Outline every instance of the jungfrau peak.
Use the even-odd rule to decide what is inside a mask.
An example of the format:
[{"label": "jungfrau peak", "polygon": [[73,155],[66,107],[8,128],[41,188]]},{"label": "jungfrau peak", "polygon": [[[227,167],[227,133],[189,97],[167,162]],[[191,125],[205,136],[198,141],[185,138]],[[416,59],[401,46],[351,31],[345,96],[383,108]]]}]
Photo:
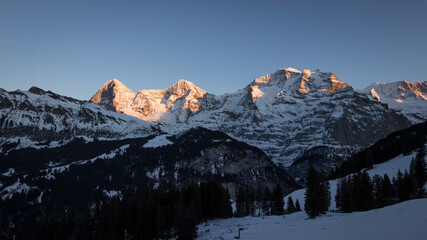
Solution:
[{"label": "jungfrau peak", "polygon": [[216,96],[207,93],[190,82],[183,80],[164,90],[145,90],[134,92],[121,87],[117,88],[121,93],[116,92],[113,98],[97,99],[98,95],[104,96],[98,92],[91,100],[107,106],[115,106],[115,111],[131,115],[147,121],[161,123],[164,131],[173,132],[199,126],[214,130],[220,130],[240,140],[261,148],[278,164],[287,168],[297,177],[305,174],[309,165],[314,165],[322,170],[330,169],[339,164],[343,157],[369,145],[379,139],[396,130],[409,126],[408,119],[375,100],[371,100],[367,95],[354,91],[352,87],[337,78],[333,73],[307,70],[301,71],[291,68],[283,68],[254,80],[246,87],[234,93]]},{"label": "jungfrau peak", "polygon": [[313,71],[306,69],[302,72],[293,68],[287,68],[285,69],[280,69],[273,74],[268,74],[262,77],[255,79],[253,84],[275,85],[283,88],[284,93],[291,94],[307,94],[314,91],[325,92],[335,92],[349,87],[349,85],[341,81],[332,73],[324,73],[319,70]]}]

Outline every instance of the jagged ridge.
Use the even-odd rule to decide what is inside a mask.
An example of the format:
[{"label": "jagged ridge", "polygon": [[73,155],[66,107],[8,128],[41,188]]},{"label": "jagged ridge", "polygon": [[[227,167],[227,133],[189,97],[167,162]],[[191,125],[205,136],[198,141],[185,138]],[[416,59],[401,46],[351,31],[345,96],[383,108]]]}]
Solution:
[{"label": "jagged ridge", "polygon": [[26,91],[18,91],[8,92],[2,89],[0,91],[0,146],[4,144],[17,143],[17,147],[21,147],[34,146],[38,143],[43,142],[50,143],[45,146],[58,144],[68,139],[69,140],[77,136],[82,136],[92,138],[106,138],[115,139],[127,137],[148,135],[159,131],[158,127],[152,124],[133,117],[128,116],[110,111],[96,104],[86,101],[82,101],[56,94],[50,91],[45,91],[37,87],[33,87]]},{"label": "jagged ridge", "polygon": [[[332,167],[339,162],[342,157],[368,145],[396,130],[409,126],[410,122],[403,116],[388,108],[383,104],[371,100],[365,95],[355,91],[347,84],[338,79],[333,73],[306,70],[302,72],[288,67],[256,79],[245,88],[234,93],[217,96],[208,93],[187,82],[179,82],[170,88],[163,90],[144,90],[136,92],[125,101],[126,106],[115,110],[146,120],[162,124],[165,130],[170,132],[181,131],[191,126],[202,126],[210,129],[223,131],[239,139],[264,150],[276,163],[288,166],[297,158],[302,162],[300,155],[305,157],[311,148],[322,146],[329,150],[333,153],[325,153],[324,158],[331,162]],[[171,90],[177,95],[168,94]],[[114,102],[113,98],[106,102]]]}]

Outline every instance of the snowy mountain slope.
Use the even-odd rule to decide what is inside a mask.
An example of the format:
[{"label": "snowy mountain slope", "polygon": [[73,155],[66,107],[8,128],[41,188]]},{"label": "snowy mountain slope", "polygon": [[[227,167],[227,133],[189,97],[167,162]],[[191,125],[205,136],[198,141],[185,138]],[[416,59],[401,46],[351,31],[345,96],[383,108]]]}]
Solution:
[{"label": "snowy mountain slope", "polygon": [[[288,167],[296,158],[303,162],[312,158],[311,153],[313,148],[317,148],[316,158],[326,162],[323,167],[328,169],[338,164],[342,158],[370,144],[396,130],[409,126],[410,122],[406,118],[376,101],[369,99],[366,95],[356,92],[347,84],[341,81],[332,73],[306,70],[302,72],[291,68],[280,70],[256,79],[246,87],[234,93],[217,96],[209,94],[190,83],[182,80],[170,88],[163,90],[146,90],[131,93],[122,84],[107,82],[91,100],[116,111],[132,115],[148,121],[160,123],[167,132],[181,131],[189,127],[199,126],[222,131],[238,139],[260,148],[270,156],[275,163]],[[304,169],[295,175],[305,175]],[[116,93],[108,95],[108,91]],[[123,106],[116,102],[123,102]]]},{"label": "snowy mountain slope", "polygon": [[[43,193],[45,198],[49,198],[53,201],[59,201],[64,194],[68,196],[67,200],[82,203],[88,202],[95,198],[99,201],[105,200],[104,191],[109,192],[113,191],[125,194],[142,194],[151,189],[171,189],[183,187],[195,183],[212,180],[220,183],[230,191],[230,195],[234,197],[239,186],[259,187],[271,189],[279,183],[287,194],[300,186],[281,169],[276,166],[261,150],[238,141],[221,132],[198,128],[172,136],[160,135],[141,138],[106,141],[101,140],[88,143],[76,140],[56,148],[33,149],[33,148],[15,150],[5,156],[1,154],[0,171],[0,197],[11,202],[19,202],[23,194],[31,196],[38,196]],[[24,199],[34,205],[35,198],[28,197]],[[64,184],[73,185],[68,188],[63,188]],[[3,202],[4,206],[9,203]]]},{"label": "snowy mountain slope", "polygon": [[374,83],[369,86],[361,91],[371,96],[371,98],[376,100],[380,102],[388,104],[389,107],[393,109],[399,110],[407,116],[411,121],[415,123],[421,122],[427,120],[427,81],[412,83],[405,81],[398,81],[400,82],[382,83]]},{"label": "snowy mountain slope", "polygon": [[[399,170],[403,173],[407,170],[409,171],[410,163],[412,159],[416,156],[416,152],[414,150],[411,154],[407,155],[400,155],[388,161],[378,165],[374,165],[372,169],[367,170],[367,172],[371,178],[376,174],[381,175],[387,174],[391,180],[395,175],[396,177]],[[336,207],[335,199],[337,188],[337,184],[339,180],[330,180],[331,204],[329,210],[337,210]],[[285,197],[285,203],[288,199],[290,196],[295,202],[297,198],[300,203],[304,203],[305,195],[305,189],[300,189],[293,192]],[[301,208],[304,209],[304,204],[301,204]]]},{"label": "snowy mountain slope", "polygon": [[86,101],[82,101],[60,95],[34,87],[25,92],[19,90],[10,92],[0,89],[0,145],[13,143],[14,142],[20,147],[34,146],[38,143],[42,142],[46,143],[45,146],[53,146],[77,136],[82,136],[92,138],[117,138],[137,136],[145,136],[159,131],[158,127],[151,123],[132,117],[106,110],[101,106]]},{"label": "snowy mountain slope", "polygon": [[299,212],[284,216],[251,217],[213,220],[198,226],[198,239],[202,240],[215,239],[233,239],[237,234],[238,228],[244,229],[241,233],[241,239],[245,239],[249,240],[254,239],[273,240],[286,239],[299,240],[314,239],[323,240],[336,239],[357,240],[364,239],[368,240],[385,239],[390,240],[413,239],[423,239],[427,233],[427,218],[425,214],[427,211],[427,199],[417,199],[378,209],[365,212],[343,213],[338,213],[330,212],[326,215],[313,219],[306,219],[305,212]]}]

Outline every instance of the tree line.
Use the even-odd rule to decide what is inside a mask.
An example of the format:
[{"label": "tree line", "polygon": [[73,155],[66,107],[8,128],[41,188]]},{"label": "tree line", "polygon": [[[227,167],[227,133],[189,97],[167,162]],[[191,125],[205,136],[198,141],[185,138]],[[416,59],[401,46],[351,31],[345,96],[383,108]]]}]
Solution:
[{"label": "tree line", "polygon": [[300,204],[298,200],[294,203],[292,197],[288,198],[287,207],[285,212],[284,194],[281,186],[278,183],[271,192],[268,188],[263,189],[259,188],[254,189],[247,187],[239,187],[236,198],[236,211],[234,215],[235,217],[254,216],[282,215],[286,213],[291,213],[296,212],[301,210]]},{"label": "tree line", "polygon": [[400,202],[412,199],[424,197],[425,193],[424,186],[427,179],[425,156],[425,148],[422,147],[417,150],[417,156],[411,161],[410,170],[403,173],[399,170],[396,177],[393,177],[391,181],[388,175],[376,175],[371,178],[366,171],[343,178],[337,183],[336,207],[342,212],[365,211],[376,208],[380,208]]},{"label": "tree line", "polygon": [[[400,202],[412,199],[425,197],[426,195],[424,187],[427,180],[426,153],[425,147],[423,146],[417,149],[417,155],[411,160],[409,171],[403,173],[399,170],[396,177],[391,180],[388,175],[375,175],[372,179],[366,171],[356,173],[340,179],[337,184],[337,192],[335,198],[336,202],[336,206],[340,212],[366,211],[376,208],[380,208]],[[326,177],[317,172],[312,168],[310,168],[307,183],[305,195],[305,211],[309,218],[314,218],[327,212],[329,208],[331,200],[330,193],[330,187]]]},{"label": "tree line", "polygon": [[212,181],[198,184],[192,184],[181,190],[171,190],[167,191],[153,190],[141,197],[133,197],[113,198],[108,202],[93,205],[83,214],[75,213],[71,211],[65,211],[59,216],[50,216],[45,218],[36,225],[35,233],[30,237],[23,235],[16,235],[15,239],[79,239],[83,240],[114,239],[123,239],[125,235],[137,239],[167,239],[171,238],[182,239],[195,239],[197,235],[197,225],[212,219],[221,218],[238,217],[262,215],[281,215],[301,211],[299,200],[294,202],[292,198],[288,198],[287,207],[285,212],[284,196],[281,185],[276,185],[271,192],[268,188],[263,190],[246,187],[240,187],[237,192],[235,205],[236,207],[234,215],[232,209],[229,192],[219,184]]},{"label": "tree line", "polygon": [[185,189],[178,190],[162,191],[153,190],[141,197],[125,197],[121,200],[116,197],[107,203],[95,204],[84,214],[78,214],[70,212],[64,212],[61,216],[49,217],[45,218],[37,225],[34,237],[26,238],[26,236],[14,236],[18,239],[80,239],[84,240],[101,239],[123,239],[125,234],[134,239],[168,239],[173,237],[177,239],[194,239],[197,235],[197,224],[215,218],[227,218],[232,217],[232,212],[228,190],[224,188],[219,184],[212,182],[188,185]]},{"label": "tree line", "polygon": [[369,169],[375,164],[383,163],[401,154],[408,154],[421,147],[426,143],[427,129],[427,122],[416,124],[408,128],[394,132],[385,138],[378,141],[376,143],[352,156],[342,163],[342,165],[333,170],[330,174],[329,179],[335,179],[344,177],[352,173],[358,172],[365,168]]}]

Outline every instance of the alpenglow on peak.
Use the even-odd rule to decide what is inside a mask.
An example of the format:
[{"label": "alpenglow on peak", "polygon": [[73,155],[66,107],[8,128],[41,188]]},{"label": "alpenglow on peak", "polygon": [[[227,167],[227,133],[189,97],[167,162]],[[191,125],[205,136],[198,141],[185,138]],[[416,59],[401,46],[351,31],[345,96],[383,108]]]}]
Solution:
[{"label": "alpenglow on peak", "polygon": [[[184,80],[180,80],[168,88],[159,90],[124,91],[117,91],[111,100],[100,101],[100,105],[112,106],[114,111],[124,113],[147,121],[159,123],[166,129],[176,131],[199,126],[215,130],[223,131],[256,146],[261,138],[269,143],[259,145],[276,162],[289,166],[303,151],[319,146],[342,146],[337,148],[336,154],[344,154],[350,148],[354,146],[363,147],[395,130],[406,127],[409,121],[380,103],[369,99],[367,95],[356,92],[348,85],[331,72],[312,71],[308,70],[304,71],[282,68],[275,72],[256,79],[239,91],[216,96],[196,87],[193,83]],[[289,142],[293,143],[286,148]],[[360,122],[366,123],[361,126]]]},{"label": "alpenglow on peak", "polygon": [[155,122],[163,118],[165,114],[171,111],[178,111],[178,110],[195,112],[199,111],[199,107],[197,99],[204,97],[207,92],[195,86],[192,82],[181,79],[173,85],[165,89],[153,90],[144,89],[140,91],[134,91],[130,90],[124,85],[116,79],[112,79],[105,84],[100,89],[89,101],[105,106],[107,109],[122,113],[139,118],[146,121]]}]

